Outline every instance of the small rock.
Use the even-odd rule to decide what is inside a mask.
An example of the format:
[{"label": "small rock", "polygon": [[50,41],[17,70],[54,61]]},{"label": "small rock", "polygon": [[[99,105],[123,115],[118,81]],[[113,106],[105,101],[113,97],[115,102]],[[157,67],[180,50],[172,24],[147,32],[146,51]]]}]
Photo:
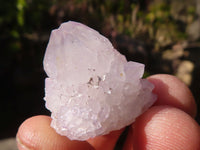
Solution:
[{"label": "small rock", "polygon": [[181,80],[187,85],[189,86],[191,84],[192,78],[192,73],[194,68],[194,64],[190,61],[184,60],[186,61],[182,61],[178,67],[177,71],[176,76]]},{"label": "small rock", "polygon": [[168,60],[174,60],[183,56],[184,55],[184,51],[182,46],[179,44],[175,45],[172,47],[172,49],[167,50],[163,52],[162,57],[163,59]]},{"label": "small rock", "polygon": [[18,150],[16,142],[16,139],[14,138],[10,138],[6,139],[0,140],[0,150]]},{"label": "small rock", "polygon": [[195,21],[187,27],[187,33],[189,36],[189,40],[193,40],[192,41],[196,40],[200,38],[200,19],[198,19]]}]

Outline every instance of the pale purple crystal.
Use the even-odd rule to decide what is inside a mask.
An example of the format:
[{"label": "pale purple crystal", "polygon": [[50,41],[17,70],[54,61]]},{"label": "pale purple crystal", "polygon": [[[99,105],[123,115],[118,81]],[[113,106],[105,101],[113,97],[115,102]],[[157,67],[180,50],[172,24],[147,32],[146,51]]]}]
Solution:
[{"label": "pale purple crystal", "polygon": [[58,133],[67,137],[72,140],[85,140],[100,135],[108,134],[111,131],[120,129],[134,122],[135,118],[137,117],[151,106],[155,102],[156,96],[152,93],[153,85],[145,79],[141,79],[144,72],[144,65],[136,62],[127,62],[124,56],[114,49],[108,39],[101,35],[96,31],[80,23],[70,21],[65,23],[64,23],[57,29],[52,31],[45,55],[44,60],[44,68],[48,76],[45,81],[45,95],[46,107],[53,113],[51,114],[52,120],[51,125],[56,131]]}]

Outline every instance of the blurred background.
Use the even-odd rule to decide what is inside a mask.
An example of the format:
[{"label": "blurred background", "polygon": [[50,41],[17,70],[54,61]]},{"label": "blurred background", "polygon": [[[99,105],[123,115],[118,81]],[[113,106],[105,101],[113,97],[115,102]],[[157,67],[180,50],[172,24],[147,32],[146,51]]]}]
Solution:
[{"label": "blurred background", "polygon": [[[153,74],[162,73],[168,73],[176,76],[189,86],[192,91],[198,105],[198,110],[200,109],[200,83],[199,79],[200,75],[200,0],[120,0],[25,0],[0,0],[0,76],[1,90],[0,116],[1,120],[0,127],[0,139],[14,137],[20,124],[27,118],[35,115],[44,114],[49,114],[44,105],[44,79],[46,75],[43,70],[42,62],[50,34],[51,30],[57,28],[63,22],[71,20],[83,23],[97,30],[111,41],[116,49],[126,56],[127,59],[143,63],[146,65],[145,77]],[[200,124],[200,111],[197,115],[196,119]]]}]

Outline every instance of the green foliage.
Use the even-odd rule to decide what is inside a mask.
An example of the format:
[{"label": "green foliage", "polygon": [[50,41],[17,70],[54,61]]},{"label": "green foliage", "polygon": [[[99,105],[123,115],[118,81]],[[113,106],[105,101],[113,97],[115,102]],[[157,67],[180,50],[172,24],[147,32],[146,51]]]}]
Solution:
[{"label": "green foliage", "polygon": [[26,1],[24,0],[17,0],[17,5],[16,3],[17,11],[17,21],[19,26],[23,26],[24,24],[24,10],[26,6]]},{"label": "green foliage", "polygon": [[151,74],[149,72],[145,71],[143,75],[143,78],[146,78],[150,76]]},{"label": "green foliage", "polygon": [[189,6],[187,9],[187,13],[193,15],[195,15],[196,10],[194,6]]},{"label": "green foliage", "polygon": [[44,20],[49,18],[46,16],[48,15],[48,11],[50,7],[50,2],[43,0],[25,1],[27,0],[7,0],[5,1],[1,1],[0,4],[0,39],[2,43],[5,40],[5,42],[1,44],[3,44],[4,49],[2,50],[8,55],[13,55],[17,52],[23,50],[24,42],[23,44],[24,35],[27,33],[38,32],[36,31],[40,28],[40,24],[44,24],[48,21]]}]

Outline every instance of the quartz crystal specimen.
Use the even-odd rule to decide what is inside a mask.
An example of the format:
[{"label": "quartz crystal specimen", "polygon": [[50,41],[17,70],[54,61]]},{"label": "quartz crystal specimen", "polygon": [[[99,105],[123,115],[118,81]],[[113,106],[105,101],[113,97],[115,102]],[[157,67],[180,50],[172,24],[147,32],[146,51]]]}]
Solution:
[{"label": "quartz crystal specimen", "polygon": [[130,124],[142,113],[155,102],[156,96],[152,93],[153,85],[145,79],[141,79],[144,72],[144,65],[142,64],[131,61],[127,62],[126,58],[117,51],[113,47],[109,40],[94,30],[80,23],[70,21],[65,23],[64,23],[57,29],[52,31],[45,55],[44,60],[44,68],[48,76],[45,81],[45,95],[46,107],[53,113],[51,114],[52,120],[51,125],[56,131],[58,133],[67,137],[72,140],[85,140],[100,135],[108,134],[111,131],[120,129]]}]

